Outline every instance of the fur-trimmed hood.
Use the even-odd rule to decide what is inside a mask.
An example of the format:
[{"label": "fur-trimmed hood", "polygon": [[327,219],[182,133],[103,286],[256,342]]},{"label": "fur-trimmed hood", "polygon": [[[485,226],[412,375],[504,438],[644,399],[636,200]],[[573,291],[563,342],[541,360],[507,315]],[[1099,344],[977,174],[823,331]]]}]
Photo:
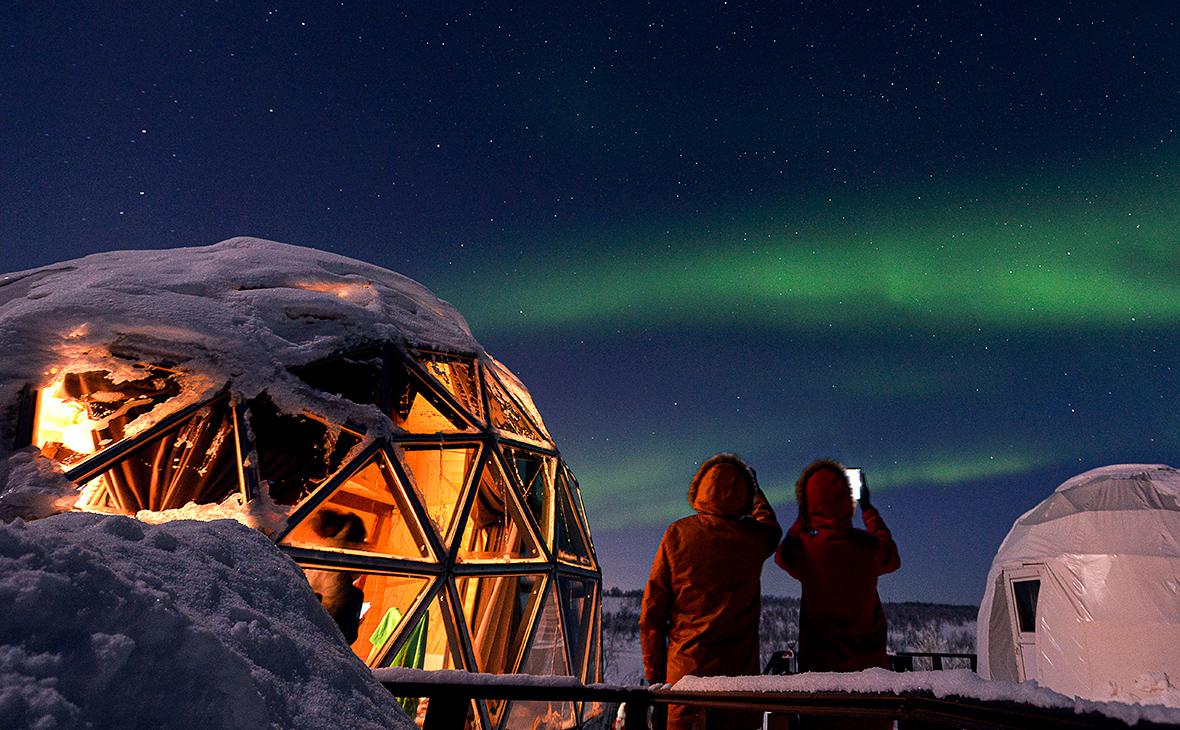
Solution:
[{"label": "fur-trimmed hood", "polygon": [[698,513],[732,518],[741,517],[750,514],[758,484],[754,470],[734,453],[720,453],[705,461],[698,470],[690,485],[688,496],[689,503]]},{"label": "fur-trimmed hood", "polygon": [[831,459],[821,459],[813,462],[804,470],[796,484],[796,497],[803,523],[810,528],[824,528],[842,530],[851,529],[855,505],[852,499],[851,487],[842,464]]}]

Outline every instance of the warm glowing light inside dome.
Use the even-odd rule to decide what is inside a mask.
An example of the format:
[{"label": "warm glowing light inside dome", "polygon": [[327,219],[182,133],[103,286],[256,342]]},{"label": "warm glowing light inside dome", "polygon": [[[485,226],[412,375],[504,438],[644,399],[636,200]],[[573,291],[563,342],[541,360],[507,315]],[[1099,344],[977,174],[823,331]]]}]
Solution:
[{"label": "warm glowing light inside dome", "polygon": [[34,444],[42,450],[55,445],[66,448],[75,455],[70,461],[92,453],[102,444],[96,443],[96,433],[106,427],[105,421],[90,420],[86,406],[79,402],[58,397],[63,385],[60,377],[55,383],[39,392],[34,431]]},{"label": "warm glowing light inside dome", "polygon": [[306,281],[295,284],[298,288],[306,290],[329,294],[354,304],[365,305],[372,301],[376,295],[370,282],[354,283],[311,281]]}]

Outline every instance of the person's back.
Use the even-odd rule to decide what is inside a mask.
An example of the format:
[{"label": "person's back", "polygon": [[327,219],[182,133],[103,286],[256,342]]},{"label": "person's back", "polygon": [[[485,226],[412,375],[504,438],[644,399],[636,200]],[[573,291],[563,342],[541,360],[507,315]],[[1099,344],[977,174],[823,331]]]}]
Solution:
[{"label": "person's back", "polygon": [[[756,484],[752,471],[734,455],[722,454],[706,461],[694,477],[688,499],[698,513],[669,525],[660,544],[645,591],[640,620],[645,676],[651,682],[674,682],[688,674],[703,676],[758,674],[759,667],[760,574],[763,562],[773,553],[781,531],[770,506]],[[687,726],[683,712],[669,712],[669,728]]]},{"label": "person's back", "polygon": [[833,462],[820,461],[810,466],[801,478],[797,491],[801,514],[776,552],[776,562],[802,583],[799,658],[802,671],[852,671],[886,666],[887,625],[877,590],[877,577],[900,568],[898,551],[885,524],[866,496],[861,499],[866,530],[853,529],[851,521],[854,510],[850,489],[841,466]]}]

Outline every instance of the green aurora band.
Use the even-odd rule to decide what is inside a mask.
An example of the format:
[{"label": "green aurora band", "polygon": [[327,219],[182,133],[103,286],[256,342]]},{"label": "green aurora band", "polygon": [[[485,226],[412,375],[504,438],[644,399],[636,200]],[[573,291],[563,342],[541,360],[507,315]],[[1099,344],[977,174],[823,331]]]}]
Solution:
[{"label": "green aurora band", "polygon": [[472,324],[481,332],[569,329],[597,332],[683,325],[738,325],[801,330],[836,328],[853,332],[883,325],[959,330],[974,327],[1081,329],[1112,329],[1139,326],[1169,327],[1180,321],[1180,193],[1157,179],[1137,192],[1034,195],[1002,205],[915,204],[913,200],[859,210],[734,215],[731,220],[785,220],[789,223],[703,224],[698,228],[668,227],[637,233],[586,233],[549,244],[547,251],[517,265],[517,273],[490,281],[483,275],[444,285],[464,311],[477,313]]}]

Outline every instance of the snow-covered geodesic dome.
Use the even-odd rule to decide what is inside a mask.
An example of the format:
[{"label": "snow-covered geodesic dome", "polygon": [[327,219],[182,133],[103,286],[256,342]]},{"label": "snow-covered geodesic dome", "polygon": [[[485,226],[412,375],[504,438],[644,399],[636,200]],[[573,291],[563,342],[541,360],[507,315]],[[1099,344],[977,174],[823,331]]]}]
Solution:
[{"label": "snow-covered geodesic dome", "polygon": [[1180,522],[1180,470],[1164,465],[1128,464],[1098,468],[1066,480],[1052,495],[1017,520],[995,557],[979,612],[977,642],[980,674],[986,678],[1015,681],[1030,679],[1064,694],[1100,700],[1131,687],[1145,673],[1166,672],[1173,680],[1180,676]]},{"label": "snow-covered geodesic dome", "polygon": [[[5,443],[14,446],[0,467],[0,515],[39,516],[67,509],[135,515],[144,520],[236,518],[262,529],[299,564],[358,656],[371,666],[573,675],[591,683],[601,679],[600,577],[577,481],[564,463],[525,386],[476,342],[460,314],[416,282],[384,269],[333,254],[256,239],[240,238],[200,248],[109,252],[0,278],[0,396],[7,405]],[[570,727],[598,709],[563,703],[473,704],[472,719],[485,728]],[[47,466],[52,460],[64,470],[65,481]]]}]

